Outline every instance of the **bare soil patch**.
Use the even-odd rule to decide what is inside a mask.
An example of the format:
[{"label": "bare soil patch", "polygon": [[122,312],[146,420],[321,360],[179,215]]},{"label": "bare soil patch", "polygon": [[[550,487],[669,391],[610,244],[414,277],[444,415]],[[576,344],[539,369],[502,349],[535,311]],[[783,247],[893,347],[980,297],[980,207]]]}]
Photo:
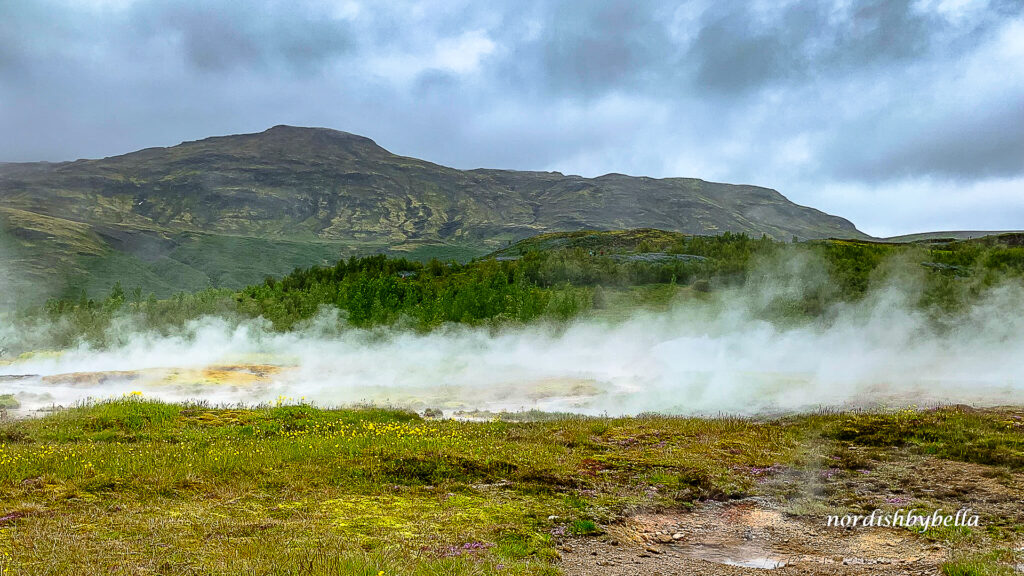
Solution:
[{"label": "bare soil patch", "polygon": [[648,575],[755,574],[770,571],[774,574],[899,574],[904,575],[935,574],[946,555],[943,548],[902,529],[878,528],[848,530],[829,527],[817,519],[790,517],[762,498],[730,503],[708,502],[689,512],[636,515],[613,527],[602,538],[580,538],[569,541],[561,549],[563,569],[567,575],[601,574],[610,576],[642,574]]}]

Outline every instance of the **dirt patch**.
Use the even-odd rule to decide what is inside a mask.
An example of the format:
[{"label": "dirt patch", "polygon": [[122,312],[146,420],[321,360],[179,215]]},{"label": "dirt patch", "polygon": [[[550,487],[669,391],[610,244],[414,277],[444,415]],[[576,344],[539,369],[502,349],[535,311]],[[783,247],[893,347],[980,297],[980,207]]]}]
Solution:
[{"label": "dirt patch", "polygon": [[267,383],[282,370],[280,366],[258,364],[250,365],[226,365],[214,366],[196,369],[175,369],[168,371],[163,381],[164,384],[192,384],[247,387]]},{"label": "dirt patch", "polygon": [[137,381],[140,376],[139,371],[100,371],[96,372],[74,372],[44,376],[39,380],[45,385],[96,386],[112,382],[123,383],[131,383]]},{"label": "dirt patch", "polygon": [[640,574],[661,575],[754,574],[770,570],[772,574],[899,574],[903,575],[936,574],[940,563],[947,558],[944,548],[902,529],[875,528],[854,530],[828,527],[819,520],[787,516],[766,500],[753,499],[732,503],[705,503],[692,512],[636,515],[609,529],[605,537],[572,539],[562,546],[561,566],[567,575],[597,574],[611,576]]},{"label": "dirt patch", "polygon": [[282,370],[281,366],[262,364],[240,364],[238,365],[221,365],[198,368],[154,368],[130,371],[107,371],[66,373],[44,376],[39,379],[42,384],[48,386],[62,385],[80,387],[98,386],[111,383],[145,386],[160,385],[184,385],[251,386],[270,382]]},{"label": "dirt patch", "polygon": [[[608,528],[605,537],[577,538],[565,543],[561,563],[566,575],[660,575],[805,574],[892,574],[901,575],[938,574],[942,563],[957,555],[950,547],[979,550],[1021,547],[1017,535],[1024,524],[1024,510],[1021,505],[1024,488],[1024,474],[1004,468],[947,460],[898,450],[876,455],[859,455],[866,468],[851,470],[828,467],[834,460],[826,458],[821,468],[801,469],[778,467],[765,474],[758,483],[758,497],[730,503],[706,502],[690,512],[634,515]],[[951,542],[931,533],[927,537],[904,528],[828,528],[825,514],[869,514],[873,510],[916,509],[923,512],[941,509],[946,515],[967,508],[980,516],[984,528],[962,536],[962,540]],[[1002,534],[1005,540],[992,541],[993,534]]]}]

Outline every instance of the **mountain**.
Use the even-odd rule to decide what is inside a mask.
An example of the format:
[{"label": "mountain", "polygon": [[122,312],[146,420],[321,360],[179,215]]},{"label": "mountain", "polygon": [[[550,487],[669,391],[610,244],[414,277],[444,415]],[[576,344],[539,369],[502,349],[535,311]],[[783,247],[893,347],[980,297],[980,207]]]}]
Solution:
[{"label": "mountain", "polygon": [[105,290],[115,281],[161,295],[208,286],[238,286],[304,266],[373,251],[403,252],[414,258],[473,258],[537,233],[590,229],[655,228],[691,234],[712,234],[728,231],[779,238],[864,237],[849,221],[792,203],[775,190],[754,186],[713,183],[687,178],[658,179],[611,174],[592,179],[558,173],[481,169],[464,171],[390,153],[368,138],[329,129],[277,126],[261,133],[208,138],[167,148],[152,148],[110,158],[69,162],[0,164],[0,254],[7,262],[7,283],[42,283],[61,293]]},{"label": "mountain", "polygon": [[990,230],[986,231],[943,231],[916,233],[890,237],[884,239],[885,241],[901,243],[906,242],[929,242],[944,241],[967,240],[976,240],[1002,237],[1019,236],[1024,233],[1024,230]]}]

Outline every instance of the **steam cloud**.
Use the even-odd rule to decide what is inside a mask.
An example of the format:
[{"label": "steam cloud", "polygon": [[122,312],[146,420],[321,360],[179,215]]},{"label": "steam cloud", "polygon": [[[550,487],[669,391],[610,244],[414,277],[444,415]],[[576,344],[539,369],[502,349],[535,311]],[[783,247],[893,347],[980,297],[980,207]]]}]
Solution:
[{"label": "steam cloud", "polygon": [[[166,400],[202,399],[216,403],[258,403],[285,396],[325,406],[366,402],[421,408],[508,410],[531,409],[617,415],[652,411],[690,415],[794,412],[826,407],[862,407],[966,403],[980,405],[1019,403],[1024,397],[1024,320],[1019,313],[1024,297],[1020,284],[992,288],[951,326],[940,327],[912,305],[915,290],[891,284],[854,304],[836,305],[814,321],[771,322],[759,319],[765,305],[804,291],[814,276],[805,265],[784,275],[756,277],[744,288],[680,302],[664,312],[639,312],[622,321],[583,320],[562,328],[538,326],[491,329],[452,326],[427,334],[392,329],[375,331],[341,328],[336,312],[324,312],[300,332],[274,333],[262,320],[234,323],[212,317],[194,321],[180,334],[169,337],[125,328],[124,346],[99,351],[82,345],[55,355],[37,355],[0,366],[0,390],[15,393],[26,408],[120,395],[135,390]],[[218,383],[197,375],[201,370],[224,366],[241,380]]]}]

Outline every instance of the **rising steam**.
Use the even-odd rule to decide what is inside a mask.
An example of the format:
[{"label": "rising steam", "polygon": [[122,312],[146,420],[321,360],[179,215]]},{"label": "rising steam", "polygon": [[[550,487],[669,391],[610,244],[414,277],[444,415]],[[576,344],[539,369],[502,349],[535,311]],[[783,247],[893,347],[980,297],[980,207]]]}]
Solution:
[{"label": "rising steam", "polygon": [[[802,411],[823,407],[867,407],[941,403],[997,404],[1018,403],[1024,398],[1024,291],[1018,283],[990,290],[952,324],[940,326],[916,308],[914,282],[901,277],[856,303],[836,305],[812,321],[763,321],[766,307],[820,287],[826,280],[812,261],[755,273],[744,288],[682,300],[663,312],[638,312],[623,321],[581,320],[567,326],[512,327],[501,330],[452,326],[427,334],[398,330],[338,329],[338,313],[326,311],[303,329],[292,333],[273,333],[263,321],[233,322],[211,317],[191,322],[180,334],[168,336],[122,327],[118,340],[126,344],[107,351],[81,346],[51,355],[37,355],[0,366],[0,392],[14,392],[28,408],[120,395],[134,390],[166,400],[201,399],[216,403],[270,402],[281,396],[328,405],[371,402],[417,408],[507,410],[536,409],[597,414],[634,414],[651,411],[680,414],[752,414]],[[221,382],[210,372],[230,376]]]}]

